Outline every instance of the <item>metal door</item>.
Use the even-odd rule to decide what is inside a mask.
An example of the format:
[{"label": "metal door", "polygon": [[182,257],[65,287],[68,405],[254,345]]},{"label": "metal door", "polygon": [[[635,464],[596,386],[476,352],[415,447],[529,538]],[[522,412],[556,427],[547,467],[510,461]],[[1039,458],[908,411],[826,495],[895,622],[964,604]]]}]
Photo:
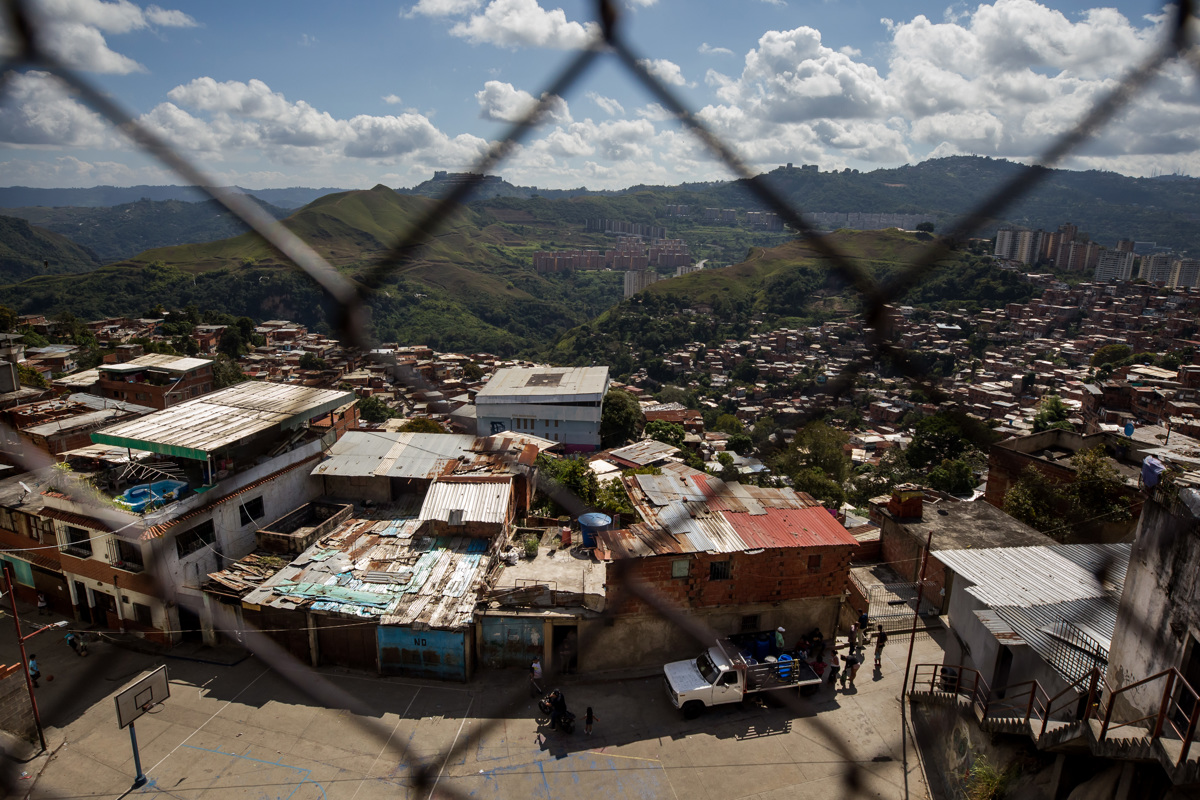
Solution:
[{"label": "metal door", "polygon": [[383,674],[419,678],[466,681],[466,638],[464,633],[434,630],[418,630],[406,627],[390,626],[378,626],[378,644],[380,669]]},{"label": "metal door", "polygon": [[528,667],[532,660],[543,655],[543,622],[542,618],[530,617],[484,616],[482,622],[483,648],[483,662],[494,667]]}]

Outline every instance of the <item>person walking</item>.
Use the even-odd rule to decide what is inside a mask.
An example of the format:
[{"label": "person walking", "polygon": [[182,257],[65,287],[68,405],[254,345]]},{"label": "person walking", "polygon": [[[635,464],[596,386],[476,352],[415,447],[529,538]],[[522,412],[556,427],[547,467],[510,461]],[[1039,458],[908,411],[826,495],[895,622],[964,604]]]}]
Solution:
[{"label": "person walking", "polygon": [[540,658],[535,657],[530,666],[530,688],[531,696],[539,696],[543,693],[540,684],[543,677],[543,673]]},{"label": "person walking", "polygon": [[888,635],[884,630],[882,624],[879,624],[876,636],[874,655],[874,668],[881,671],[881,663],[882,653],[888,639]]},{"label": "person walking", "polygon": [[585,733],[590,735],[592,731],[593,722],[599,718],[593,713],[593,708],[589,706],[586,710],[584,722],[585,729]]},{"label": "person walking", "polygon": [[840,660],[835,648],[832,652],[828,662],[829,678],[829,682],[831,686],[835,686],[838,679],[838,675],[840,668]]},{"label": "person walking", "polygon": [[66,641],[76,655],[80,655],[78,636],[73,632],[68,632],[65,636]]},{"label": "person walking", "polygon": [[36,654],[30,654],[28,661],[28,671],[34,688],[40,688],[38,682],[41,676],[39,664],[38,665]]}]

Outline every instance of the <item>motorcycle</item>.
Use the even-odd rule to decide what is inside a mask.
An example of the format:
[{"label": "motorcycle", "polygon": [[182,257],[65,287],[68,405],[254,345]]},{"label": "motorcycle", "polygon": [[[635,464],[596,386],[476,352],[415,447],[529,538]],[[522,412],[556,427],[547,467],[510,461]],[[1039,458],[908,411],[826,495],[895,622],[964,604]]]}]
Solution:
[{"label": "motorcycle", "polygon": [[[574,730],[576,716],[568,710],[564,709],[559,716],[558,723],[558,728],[565,734],[572,734]],[[541,714],[545,717],[552,719],[554,714],[553,695],[553,691],[538,700],[538,707]]]}]

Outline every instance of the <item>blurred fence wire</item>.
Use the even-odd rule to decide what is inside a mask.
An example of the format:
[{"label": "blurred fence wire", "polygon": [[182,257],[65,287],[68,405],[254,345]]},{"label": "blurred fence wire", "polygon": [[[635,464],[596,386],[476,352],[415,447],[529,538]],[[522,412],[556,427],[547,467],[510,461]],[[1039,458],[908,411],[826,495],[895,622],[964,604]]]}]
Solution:
[{"label": "blurred fence wire", "polygon": [[[119,103],[45,48],[37,22],[25,0],[5,0],[11,53],[0,69],[0,103],[12,102],[9,93],[14,75],[22,70],[42,70],[58,78],[64,89],[101,115],[139,147],[231,211],[320,286],[338,310],[338,329],[343,340],[367,353],[372,349],[367,301],[386,279],[413,267],[422,250],[489,173],[496,169],[537,125],[558,98],[568,93],[602,59],[614,59],[739,179],[750,194],[775,213],[816,251],[826,266],[856,290],[862,301],[871,352],[846,367],[825,389],[835,400],[853,386],[856,377],[884,357],[905,377],[937,396],[920,359],[896,346],[889,336],[888,308],[937,269],[954,247],[1036,188],[1052,168],[1106,126],[1165,65],[1177,60],[1192,67],[1200,80],[1200,51],[1195,42],[1197,23],[1192,0],[1171,5],[1163,39],[1144,62],[1134,68],[1034,162],[973,209],[959,217],[947,233],[932,242],[922,255],[884,283],[876,280],[852,258],[842,252],[762,177],[754,174],[732,146],[722,141],[660,80],[650,73],[624,34],[620,10],[613,0],[597,0],[594,8],[600,31],[593,42],[561,64],[527,116],[512,125],[472,168],[469,176],[438,201],[355,283],[336,270],[300,238],[264,212],[249,197],[221,188],[198,166],[141,123]],[[354,720],[400,761],[412,765],[411,788],[429,796],[459,797],[457,792],[439,779],[449,760],[475,747],[506,715],[527,707],[526,685],[517,686],[500,712],[474,726],[435,758],[421,758],[372,716],[373,710],[288,653],[266,634],[242,625],[231,612],[218,606],[213,628],[231,634],[265,664],[320,705],[355,712]],[[717,634],[618,568],[618,587],[602,615],[607,618],[619,616],[629,600],[636,599],[691,636],[699,646],[707,646]],[[847,794],[862,793],[863,772],[843,741],[817,716],[810,719],[844,759]],[[162,599],[202,613],[195,600],[172,585],[161,566],[150,559],[145,568],[154,576]],[[566,508],[584,510],[586,506],[559,486],[540,486]],[[30,471],[49,467],[54,459],[45,454],[21,464]],[[579,656],[584,659],[595,641],[584,632],[580,637]],[[12,764],[0,774],[7,790],[14,791]],[[105,507],[99,497],[93,501],[97,518],[105,519]],[[797,697],[781,698],[798,713],[804,713]],[[130,536],[129,532],[114,525],[113,535]]]}]

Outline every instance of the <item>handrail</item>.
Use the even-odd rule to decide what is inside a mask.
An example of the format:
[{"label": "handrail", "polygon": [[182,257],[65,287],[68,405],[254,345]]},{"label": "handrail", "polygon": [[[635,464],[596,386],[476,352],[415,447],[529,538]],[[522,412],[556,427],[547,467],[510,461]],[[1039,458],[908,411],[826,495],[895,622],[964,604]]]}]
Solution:
[{"label": "handrail", "polygon": [[1054,705],[1055,701],[1071,692],[1074,702],[1078,702],[1078,695],[1075,690],[1082,681],[1087,678],[1088,686],[1088,692],[1083,714],[1079,721],[1085,722],[1090,718],[1100,678],[1100,670],[1094,667],[1091,671],[1077,679],[1053,697],[1047,699],[1044,709],[1041,729],[1039,736],[1044,735],[1049,721],[1055,710]]}]

